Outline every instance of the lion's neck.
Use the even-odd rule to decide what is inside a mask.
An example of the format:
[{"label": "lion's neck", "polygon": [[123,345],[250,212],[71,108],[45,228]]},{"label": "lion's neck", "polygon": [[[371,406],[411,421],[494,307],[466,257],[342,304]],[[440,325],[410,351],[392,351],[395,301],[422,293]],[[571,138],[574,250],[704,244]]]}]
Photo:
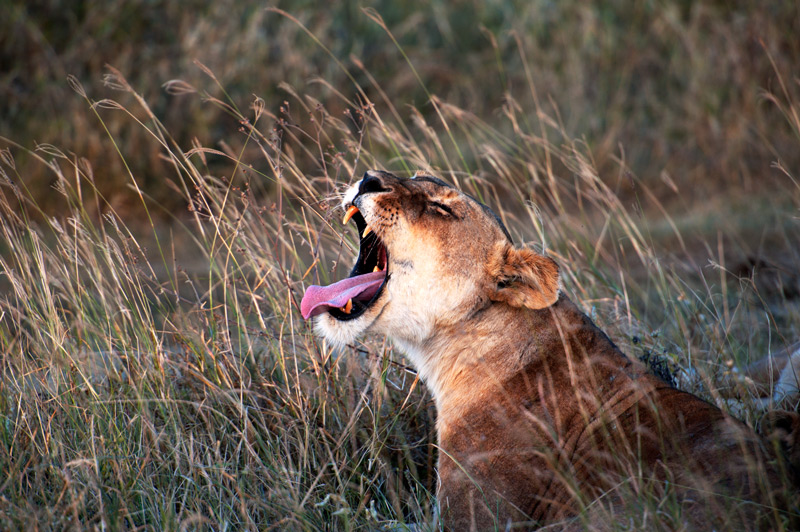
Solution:
[{"label": "lion's neck", "polygon": [[[436,327],[436,333],[417,343],[397,342],[417,369],[435,399],[440,420],[458,416],[473,405],[482,402],[489,404],[508,393],[504,388],[513,376],[525,373],[543,371],[552,377],[555,372],[564,373],[566,382],[576,391],[591,382],[575,378],[581,369],[591,365],[595,371],[606,372],[622,371],[624,379],[637,378],[642,370],[628,367],[632,364],[613,344],[565,295],[549,308],[538,311],[516,308],[506,305],[493,305],[455,325]],[[575,343],[589,349],[574,350],[570,345]]]},{"label": "lion's neck", "polygon": [[436,332],[421,342],[411,342],[395,339],[396,344],[413,364],[432,393],[441,417],[452,405],[462,407],[481,398],[499,387],[527,363],[527,358],[533,354],[528,348],[516,353],[509,352],[509,345],[524,346],[530,342],[532,334],[529,311],[502,305],[493,306],[457,324],[437,327]]}]

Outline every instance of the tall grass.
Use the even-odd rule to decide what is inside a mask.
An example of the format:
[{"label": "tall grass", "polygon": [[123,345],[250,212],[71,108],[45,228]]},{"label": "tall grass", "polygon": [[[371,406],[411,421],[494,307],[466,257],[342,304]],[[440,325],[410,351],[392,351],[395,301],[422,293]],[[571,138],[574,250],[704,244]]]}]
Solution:
[{"label": "tall grass", "polygon": [[[103,177],[96,184],[121,214],[137,198],[124,188],[128,176],[103,131],[95,126],[63,80],[70,74],[93,89],[97,99],[112,97],[131,108],[134,100],[97,85],[108,63],[123,71],[182,147],[196,139],[209,146],[223,137],[237,151],[239,139],[223,134],[236,124],[224,109],[162,91],[164,81],[177,77],[208,91],[211,97],[225,98],[220,87],[207,85],[196,61],[210,68],[237,103],[259,94],[270,111],[277,114],[289,86],[318,99],[334,116],[341,117],[344,101],[313,80],[324,80],[353,100],[357,92],[351,79],[377,103],[388,97],[404,116],[406,101],[431,123],[438,123],[435,106],[428,105],[429,93],[466,110],[512,137],[511,123],[494,120],[508,93],[529,112],[540,108],[557,119],[569,138],[580,138],[590,147],[596,167],[604,175],[614,174],[620,145],[633,172],[671,204],[694,203],[690,193],[708,195],[723,188],[728,194],[752,195],[781,181],[767,166],[778,156],[790,167],[800,164],[793,132],[773,105],[763,105],[758,96],[760,90],[778,91],[770,56],[788,81],[800,58],[798,6],[788,0],[761,6],[746,2],[693,2],[673,0],[634,3],[618,0],[599,2],[531,2],[487,0],[466,7],[442,0],[422,3],[372,0],[367,11],[348,1],[324,7],[307,0],[281,0],[268,4],[290,12],[302,27],[259,0],[165,2],[157,0],[111,0],[100,6],[87,0],[6,0],[0,28],[0,134],[28,146],[43,141],[90,158]],[[176,209],[180,203],[161,177],[171,170],[148,134],[118,114],[103,110],[103,119],[119,145],[130,155],[126,160],[141,186],[161,204]],[[17,154],[38,203],[50,213],[57,212],[58,204],[50,205],[51,173]],[[402,49],[402,54],[371,15],[378,13]],[[534,80],[539,102],[534,102],[527,87]],[[216,160],[214,173],[227,173],[231,170]],[[673,195],[670,183],[681,188],[681,195]],[[402,61],[405,54],[417,75]]]},{"label": "tall grass", "polygon": [[[131,163],[138,155],[120,143],[112,155],[138,205],[120,208],[100,184],[104,170],[89,158],[45,144],[31,151],[13,142],[2,152],[0,210],[0,350],[3,354],[0,401],[0,528],[7,529],[351,530],[378,529],[402,522],[431,523],[436,482],[433,406],[411,367],[380,337],[336,352],[313,336],[297,310],[305,286],[346,276],[355,251],[355,238],[339,226],[338,193],[370,167],[406,173],[425,168],[482,199],[501,215],[517,242],[544,249],[560,263],[568,293],[632,356],[656,357],[678,374],[693,367],[701,378],[681,380],[683,386],[729,409],[717,392],[732,368],[800,336],[800,309],[791,289],[797,281],[800,195],[795,169],[780,165],[785,176],[766,245],[780,244],[785,263],[768,282],[726,263],[728,241],[713,230],[687,235],[707,223],[717,228],[711,207],[700,221],[675,219],[643,180],[631,172],[623,147],[615,155],[612,170],[599,171],[592,149],[571,137],[558,114],[506,94],[502,112],[489,121],[425,88],[436,111],[434,115],[353,88],[324,84],[311,95],[285,85],[280,101],[229,99],[223,82],[208,68],[203,84],[173,80],[166,89],[189,99],[195,92],[239,123],[235,142],[181,144],[121,72],[111,69],[105,82],[119,97],[95,100],[77,80],[70,80],[94,129],[116,140],[108,121],[111,112],[158,145],[167,172],[159,177],[178,199],[166,205],[148,198]],[[636,487],[628,518],[616,524],[621,529],[680,528],[682,508],[668,488],[645,484]],[[58,194],[56,217],[37,202],[17,158],[35,159],[49,175]],[[787,82],[783,91],[767,94],[797,130],[796,88]],[[736,406],[738,415],[753,424],[755,412],[746,394]],[[524,99],[547,101],[530,79]],[[697,245],[716,260],[698,264]],[[373,94],[384,95],[384,84],[371,77]],[[747,217],[760,212],[758,205],[741,204]],[[315,97],[325,91],[326,105]]]}]

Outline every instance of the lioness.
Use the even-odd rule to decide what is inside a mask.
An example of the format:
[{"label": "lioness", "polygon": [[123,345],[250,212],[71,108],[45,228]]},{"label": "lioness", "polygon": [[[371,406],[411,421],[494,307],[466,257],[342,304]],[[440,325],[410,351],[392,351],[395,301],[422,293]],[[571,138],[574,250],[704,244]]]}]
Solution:
[{"label": "lioness", "polygon": [[[350,277],[326,287],[309,286],[300,305],[304,319],[315,317],[316,330],[330,342],[345,345],[368,330],[389,336],[407,355],[431,391],[437,407],[440,484],[437,497],[446,528],[453,531],[505,529],[512,524],[529,528],[578,514],[595,499],[614,500],[620,487],[633,478],[652,478],[684,488],[686,504],[708,493],[757,502],[743,511],[746,519],[756,518],[759,511],[787,504],[777,497],[781,467],[775,451],[746,426],[693,395],[672,388],[626,356],[562,293],[556,262],[531,250],[515,248],[505,227],[489,208],[434,177],[419,174],[408,180],[381,171],[369,171],[344,196],[345,220],[353,219],[361,236],[360,252]],[[710,508],[706,500],[686,512],[687,518],[703,522]]]}]

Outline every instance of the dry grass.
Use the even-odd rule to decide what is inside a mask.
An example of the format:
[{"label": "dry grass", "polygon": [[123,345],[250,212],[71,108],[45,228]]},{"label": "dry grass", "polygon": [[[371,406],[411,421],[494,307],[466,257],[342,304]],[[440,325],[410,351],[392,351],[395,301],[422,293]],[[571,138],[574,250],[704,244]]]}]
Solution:
[{"label": "dry grass", "polygon": [[[405,172],[426,168],[487,202],[504,218],[516,241],[545,248],[561,264],[568,292],[632,356],[659,356],[676,368],[696,368],[701,378],[683,384],[727,409],[714,390],[730,370],[730,361],[740,364],[800,337],[798,183],[794,159],[800,139],[775,141],[770,131],[800,131],[797,85],[780,64],[770,71],[779,84],[764,94],[771,112],[739,117],[770,156],[747,161],[737,193],[747,199],[686,210],[674,206],[691,194],[698,178],[664,174],[659,182],[638,177],[636,158],[613,132],[602,142],[573,140],[576,130],[614,131],[614,124],[585,125],[601,112],[580,119],[559,117],[537,79],[558,66],[540,61],[537,45],[522,43],[529,62],[518,64],[524,89],[504,92],[501,112],[489,117],[442,93],[399,36],[397,41],[410,63],[393,65],[408,76],[413,65],[431,104],[398,99],[386,86],[398,80],[366,68],[358,72],[363,91],[343,82],[338,65],[327,58],[321,82],[305,90],[284,85],[281,97],[249,99],[226,93],[228,84],[207,68],[204,78],[168,84],[170,93],[200,93],[206,101],[198,117],[225,115],[238,122],[239,135],[193,140],[165,124],[163,115],[116,70],[108,70],[109,98],[93,99],[76,78],[70,81],[84,107],[58,118],[72,122],[98,150],[39,145],[34,151],[8,140],[2,153],[0,201],[0,361],[0,465],[6,473],[0,489],[0,529],[90,529],[94,528],[335,530],[374,529],[396,522],[429,522],[435,485],[432,405],[416,375],[382,338],[373,338],[337,353],[320,343],[301,319],[297,308],[304,286],[345,276],[353,255],[353,238],[338,225],[337,192],[370,167]],[[630,516],[618,529],[680,528],[682,509],[667,489],[637,483]],[[669,27],[670,10],[653,16],[652,24],[694,39],[710,15],[689,9],[689,26]],[[728,153],[725,135],[693,156],[699,169],[706,148],[735,168],[750,151]],[[770,201],[751,197],[757,173],[776,173]],[[158,165],[159,187],[144,187],[140,164]],[[58,193],[42,204],[39,184],[29,176],[44,176]],[[736,411],[751,424],[755,414],[746,398]],[[322,44],[334,41],[312,24],[309,33]],[[757,257],[754,263],[730,264],[738,257]],[[578,68],[569,54],[562,68]],[[660,186],[675,187],[665,201]],[[777,111],[782,122],[763,123]],[[252,72],[252,62],[231,66]],[[136,146],[151,146],[143,160]],[[673,146],[669,137],[657,139],[662,147]],[[611,99],[624,107],[626,94]]]},{"label": "dry grass", "polygon": [[[496,119],[506,101],[522,105],[524,127],[541,135],[534,113],[541,110],[556,119],[568,138],[582,139],[604,181],[615,174],[622,148],[627,166],[668,204],[680,207],[716,193],[751,196],[782,184],[781,173],[769,167],[778,158],[789,168],[798,168],[797,133],[761,93],[781,93],[775,71],[784,73],[788,85],[800,59],[800,16],[794,3],[785,1],[757,7],[745,2],[578,2],[516,2],[489,0],[463,8],[438,0],[422,4],[376,0],[365,13],[350,1],[320,8],[313,1],[287,0],[272,4],[288,11],[302,26],[257,0],[212,3],[191,0],[177,4],[147,0],[114,0],[99,6],[84,0],[9,0],[0,28],[0,134],[29,147],[46,142],[90,159],[101,176],[97,185],[119,213],[136,208],[137,198],[126,189],[127,173],[107,136],[64,81],[71,74],[90,89],[94,99],[113,98],[134,109],[134,100],[97,85],[108,64],[122,71],[182,147],[196,139],[211,147],[223,140],[237,153],[245,140],[232,134],[236,117],[221,107],[203,105],[200,98],[184,98],[163,89],[164,82],[178,77],[222,100],[227,93],[240,106],[256,93],[275,115],[292,90],[315,97],[333,116],[341,117],[347,103],[325,87],[329,84],[352,101],[362,89],[373,102],[391,101],[405,121],[410,120],[406,105],[412,105],[430,124],[439,124],[436,108],[427,102],[431,94],[470,112],[513,139],[512,123]],[[118,113],[101,110],[104,122],[125,153],[136,180],[160,204],[173,209],[181,205],[162,178],[172,172],[156,141]],[[17,155],[39,204],[53,214],[59,206],[50,193],[53,176],[21,154]],[[198,61],[220,78],[220,86],[209,85]],[[401,54],[390,37],[370,14],[379,14],[402,49]],[[211,166],[216,175],[230,174],[231,167],[216,159]],[[480,168],[483,158],[464,154],[470,171]],[[299,162],[308,173],[318,173],[315,158]],[[623,182],[616,186],[627,201],[636,193]],[[468,140],[457,128],[450,133],[459,143]],[[396,154],[390,151],[379,154],[386,159]]]}]

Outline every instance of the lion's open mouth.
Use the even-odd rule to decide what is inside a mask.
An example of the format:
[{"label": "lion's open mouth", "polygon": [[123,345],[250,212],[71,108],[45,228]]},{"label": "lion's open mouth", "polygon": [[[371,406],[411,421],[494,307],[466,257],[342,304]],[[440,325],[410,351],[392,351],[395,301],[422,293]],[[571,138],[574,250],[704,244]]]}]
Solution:
[{"label": "lion's open mouth", "polygon": [[335,319],[343,321],[354,319],[362,315],[379,297],[389,277],[388,266],[388,256],[386,248],[379,238],[369,227],[361,214],[355,206],[350,206],[343,221],[344,225],[351,219],[355,222],[360,238],[360,248],[357,261],[349,277],[327,286],[309,286],[301,302],[301,312],[305,320],[327,311]]}]

